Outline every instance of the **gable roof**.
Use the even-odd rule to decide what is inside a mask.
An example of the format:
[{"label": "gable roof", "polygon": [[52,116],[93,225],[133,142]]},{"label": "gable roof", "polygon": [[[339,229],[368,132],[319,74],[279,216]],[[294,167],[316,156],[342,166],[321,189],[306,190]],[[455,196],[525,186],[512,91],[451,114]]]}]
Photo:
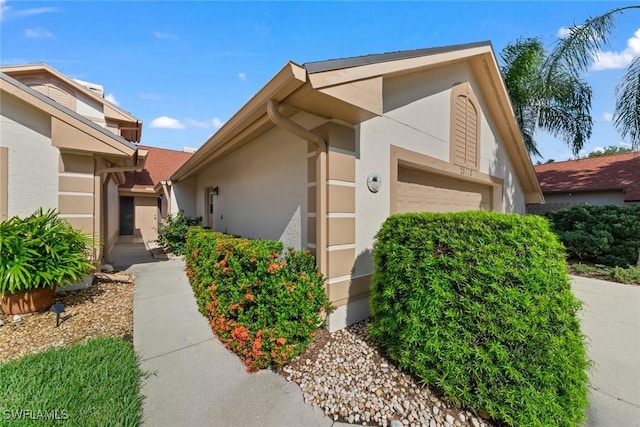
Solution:
[{"label": "gable roof", "polygon": [[331,71],[365,65],[419,57],[468,49],[478,47],[491,47],[491,41],[483,41],[479,42],[469,43],[450,46],[436,47],[391,52],[379,54],[374,54],[352,57],[310,62],[303,64],[308,73],[311,74],[320,72]]},{"label": "gable roof", "polygon": [[118,187],[125,189],[144,190],[152,190],[161,181],[165,181],[188,159],[193,155],[193,153],[148,146],[140,146],[140,148],[147,151],[146,161],[144,169],[139,172],[125,172],[125,182]]},{"label": "gable roof", "polygon": [[2,72],[0,72],[0,86],[1,90],[10,94],[51,115],[52,116],[103,143],[108,150],[108,154],[118,154],[130,157],[137,157],[138,147],[134,144],[95,123],[74,111],[56,102],[44,95]]},{"label": "gable roof", "polygon": [[549,163],[534,166],[543,192],[548,193],[576,191],[591,191],[620,189],[625,191],[625,202],[640,202],[640,152],[629,153]]},{"label": "gable roof", "polygon": [[328,120],[335,119],[354,125],[383,114],[383,79],[417,72],[458,62],[468,62],[484,97],[485,102],[494,119],[496,129],[504,143],[505,148],[524,191],[526,203],[541,203],[543,199],[536,175],[526,149],[490,41],[458,45],[396,52],[382,54],[307,63],[302,66],[290,61],[228,121],[202,145],[200,149],[172,175],[171,180],[176,181],[193,176],[213,162],[275,127],[267,115],[267,104],[270,100],[278,102],[281,106],[280,113],[289,118],[300,110]]},{"label": "gable roof", "polygon": [[142,124],[141,120],[134,116],[129,112],[100,96],[79,81],[72,79],[49,65],[45,63],[34,63],[30,64],[8,65],[0,66],[0,71],[12,77],[17,78],[22,75],[30,75],[42,73],[51,75],[72,87],[74,91],[77,91],[90,98],[100,103],[104,106],[104,112],[105,118],[109,118],[115,120],[135,123],[135,128],[131,140],[138,142],[140,141]]}]

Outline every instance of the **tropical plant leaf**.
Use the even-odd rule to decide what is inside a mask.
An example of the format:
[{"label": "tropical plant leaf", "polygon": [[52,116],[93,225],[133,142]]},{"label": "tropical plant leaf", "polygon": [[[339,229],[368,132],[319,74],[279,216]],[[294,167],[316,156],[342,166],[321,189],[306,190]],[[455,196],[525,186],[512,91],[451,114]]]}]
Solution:
[{"label": "tropical plant leaf", "polygon": [[633,149],[636,150],[640,148],[640,54],[631,62],[624,75],[622,80],[616,87],[616,108],[614,116],[614,123],[616,128],[620,133],[623,138],[629,137]]}]

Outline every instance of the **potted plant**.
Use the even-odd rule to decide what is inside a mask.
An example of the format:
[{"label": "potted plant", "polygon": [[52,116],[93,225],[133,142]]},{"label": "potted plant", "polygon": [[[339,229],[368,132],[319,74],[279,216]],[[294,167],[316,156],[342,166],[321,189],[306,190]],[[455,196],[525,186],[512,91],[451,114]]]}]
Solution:
[{"label": "potted plant", "polygon": [[78,281],[94,267],[90,259],[93,238],[89,235],[74,229],[53,210],[45,212],[41,208],[27,218],[13,217],[6,221],[0,223],[0,294],[2,311],[8,314],[17,314],[41,311],[49,307],[52,303],[56,286],[61,286]]}]

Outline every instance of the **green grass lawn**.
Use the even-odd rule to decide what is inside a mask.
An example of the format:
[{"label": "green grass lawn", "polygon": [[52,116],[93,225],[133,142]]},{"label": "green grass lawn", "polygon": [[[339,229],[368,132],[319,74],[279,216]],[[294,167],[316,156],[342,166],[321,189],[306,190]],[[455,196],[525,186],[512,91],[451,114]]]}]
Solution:
[{"label": "green grass lawn", "polygon": [[139,389],[140,381],[144,374],[139,368],[136,355],[130,344],[118,338],[102,337],[69,347],[51,350],[5,363],[0,365],[0,425],[21,426],[137,426],[140,420],[142,396]]}]

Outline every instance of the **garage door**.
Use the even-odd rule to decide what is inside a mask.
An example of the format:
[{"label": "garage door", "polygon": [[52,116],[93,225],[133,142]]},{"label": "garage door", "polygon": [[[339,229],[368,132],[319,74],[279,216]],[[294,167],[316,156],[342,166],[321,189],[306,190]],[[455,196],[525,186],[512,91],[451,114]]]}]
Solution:
[{"label": "garage door", "polygon": [[471,210],[483,210],[488,211],[492,209],[492,187],[487,185],[467,181],[410,168],[399,166],[398,171],[398,181],[396,185],[396,208],[398,213],[409,212],[455,212]]}]

